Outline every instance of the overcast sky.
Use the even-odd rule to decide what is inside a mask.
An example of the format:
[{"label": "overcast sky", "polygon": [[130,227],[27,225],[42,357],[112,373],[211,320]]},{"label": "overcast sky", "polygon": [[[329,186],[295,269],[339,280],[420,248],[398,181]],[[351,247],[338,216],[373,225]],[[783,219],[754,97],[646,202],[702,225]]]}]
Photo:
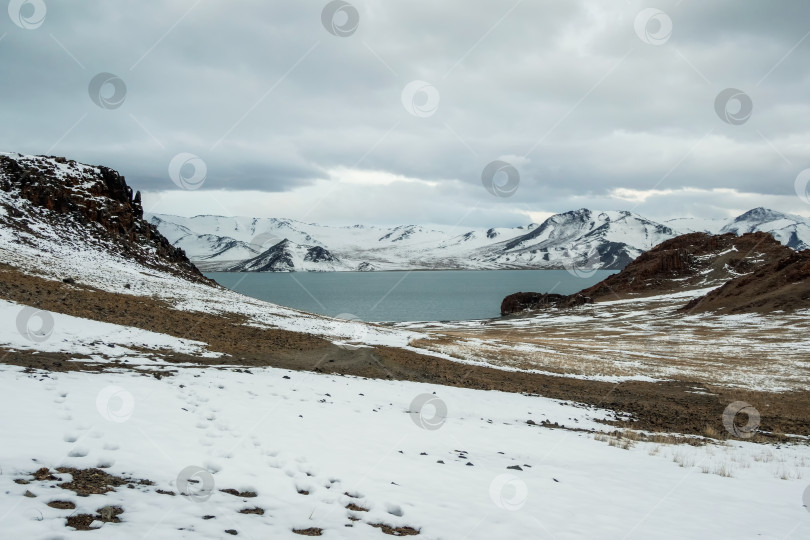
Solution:
[{"label": "overcast sky", "polygon": [[[389,224],[412,223],[511,227],[571,209],[631,210],[654,219],[687,216],[728,217],[759,205],[810,216],[810,206],[796,195],[796,176],[810,165],[810,1],[790,1],[496,1],[471,0],[283,1],[145,0],[99,1],[11,0],[7,15],[0,10],[0,150],[63,156],[116,168],[144,195],[145,210],[183,215],[211,214],[293,218],[310,222]],[[487,190],[481,173],[500,169]]]}]

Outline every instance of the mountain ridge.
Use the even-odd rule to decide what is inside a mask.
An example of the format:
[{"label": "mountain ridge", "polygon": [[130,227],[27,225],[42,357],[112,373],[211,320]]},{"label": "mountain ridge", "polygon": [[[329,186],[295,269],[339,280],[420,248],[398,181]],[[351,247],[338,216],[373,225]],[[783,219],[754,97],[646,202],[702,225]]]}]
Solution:
[{"label": "mountain ridge", "polygon": [[[588,272],[599,269],[620,270],[644,252],[670,238],[693,232],[706,232],[711,234],[767,232],[783,244],[797,251],[810,248],[810,218],[759,207],[727,220],[680,218],[659,222],[629,211],[600,211],[583,208],[553,215],[541,222],[513,227],[467,228],[418,225],[411,224],[388,227],[362,224],[335,226],[307,223],[287,218],[260,218],[201,215],[188,218],[163,214],[145,214],[146,218],[177,247],[184,249],[192,261],[205,271],[353,271],[455,269],[572,269]],[[283,240],[289,240],[298,256],[288,265],[249,263]],[[330,256],[306,261],[305,250],[318,246]]]}]

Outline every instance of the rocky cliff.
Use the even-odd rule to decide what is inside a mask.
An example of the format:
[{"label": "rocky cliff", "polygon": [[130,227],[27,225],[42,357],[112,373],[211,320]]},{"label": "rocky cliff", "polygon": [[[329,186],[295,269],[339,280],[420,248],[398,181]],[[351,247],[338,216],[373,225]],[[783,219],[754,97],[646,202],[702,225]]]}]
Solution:
[{"label": "rocky cliff", "polygon": [[120,174],[109,168],[101,166],[92,167],[59,157],[27,156],[16,154],[0,154],[0,209],[0,219],[8,229],[26,233],[20,236],[19,241],[35,242],[39,229],[36,225],[39,220],[45,220],[64,236],[80,235],[88,241],[107,244],[110,249],[150,267],[166,270],[194,280],[208,281],[188,259],[182,249],[176,248],[152,225],[144,220],[140,192],[134,193]]}]

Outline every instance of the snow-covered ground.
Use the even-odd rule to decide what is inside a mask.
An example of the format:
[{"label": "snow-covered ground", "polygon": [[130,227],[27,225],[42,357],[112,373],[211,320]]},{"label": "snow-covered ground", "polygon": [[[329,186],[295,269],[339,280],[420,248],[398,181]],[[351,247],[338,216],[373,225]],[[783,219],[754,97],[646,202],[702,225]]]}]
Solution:
[{"label": "snow-covered ground", "polygon": [[[424,539],[558,538],[702,538],[806,538],[810,530],[810,516],[801,499],[810,481],[810,446],[771,447],[744,442],[698,447],[637,442],[624,449],[595,439],[594,434],[527,425],[544,420],[583,429],[607,429],[595,420],[612,414],[540,397],[268,369],[252,369],[250,373],[213,369],[181,368],[176,376],[159,380],[131,373],[23,373],[21,368],[2,366],[0,407],[19,414],[3,416],[0,492],[0,529],[7,538],[225,538],[229,529],[246,538],[296,538],[291,529],[321,528],[325,538],[386,538],[373,524],[416,528]],[[61,467],[103,467],[109,474],[149,480],[156,484],[83,497],[29,477],[34,470]],[[96,523],[99,533],[73,532],[64,526],[67,515],[90,513],[110,504],[124,509],[120,523]],[[45,505],[54,500],[74,502],[76,510],[58,510]],[[223,493],[222,488],[256,492],[249,498]],[[264,515],[239,514],[240,509],[263,508]],[[189,493],[189,497],[158,494],[157,490]],[[32,481],[24,486],[13,482],[21,477]],[[348,510],[350,503],[368,512]],[[67,482],[70,474],[56,474]]]}]

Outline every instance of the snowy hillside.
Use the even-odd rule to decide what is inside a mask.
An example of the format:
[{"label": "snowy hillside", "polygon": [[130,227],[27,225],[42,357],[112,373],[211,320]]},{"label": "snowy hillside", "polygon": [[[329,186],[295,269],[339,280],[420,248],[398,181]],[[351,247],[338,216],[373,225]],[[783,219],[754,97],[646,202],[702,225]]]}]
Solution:
[{"label": "snowy hillside", "polygon": [[[159,214],[145,216],[176,246],[183,248],[190,258],[204,270],[270,271],[327,271],[429,269],[473,269],[576,268],[588,271],[598,269],[621,269],[640,254],[663,241],[688,232],[735,233],[758,231],[770,232],[781,242],[795,249],[806,249],[810,243],[810,219],[763,209],[752,210],[732,220],[677,218],[660,223],[627,211],[599,212],[582,209],[552,216],[542,223],[512,228],[466,229],[458,227],[427,227],[411,225],[388,228],[362,225],[339,227],[304,223],[289,219],[199,216],[189,218]],[[286,239],[288,252],[279,263],[275,253],[262,255]],[[306,256],[315,247],[323,248],[330,256],[325,258]]]}]

